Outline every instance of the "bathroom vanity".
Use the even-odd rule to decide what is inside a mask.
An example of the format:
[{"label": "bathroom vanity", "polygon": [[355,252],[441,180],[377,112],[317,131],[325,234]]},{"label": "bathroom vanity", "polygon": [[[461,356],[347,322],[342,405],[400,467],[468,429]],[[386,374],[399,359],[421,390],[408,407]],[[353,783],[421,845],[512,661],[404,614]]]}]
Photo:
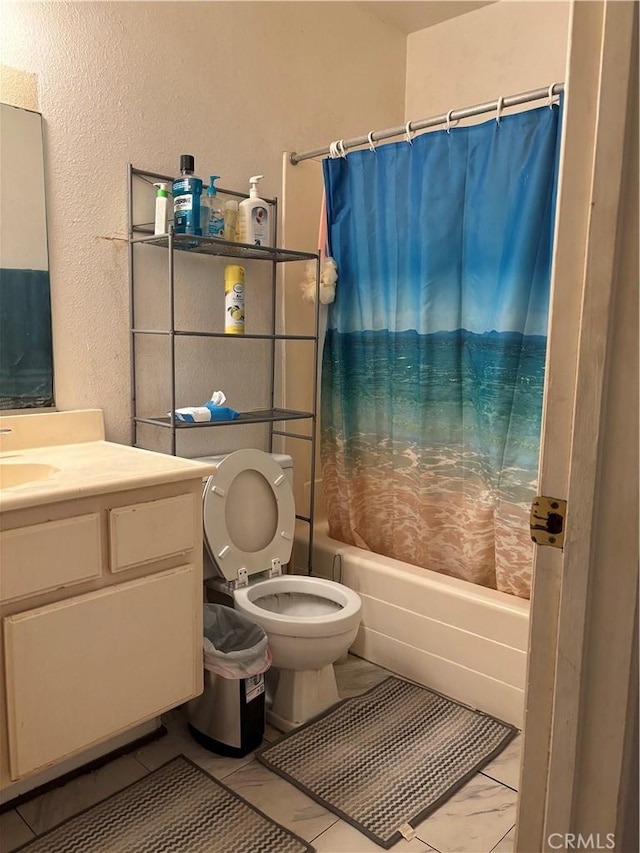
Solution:
[{"label": "bathroom vanity", "polygon": [[0,419],[0,455],[0,647],[0,789],[4,789],[106,741],[201,693],[202,689],[202,477],[213,471],[214,466],[105,442],[101,411],[35,414]]}]

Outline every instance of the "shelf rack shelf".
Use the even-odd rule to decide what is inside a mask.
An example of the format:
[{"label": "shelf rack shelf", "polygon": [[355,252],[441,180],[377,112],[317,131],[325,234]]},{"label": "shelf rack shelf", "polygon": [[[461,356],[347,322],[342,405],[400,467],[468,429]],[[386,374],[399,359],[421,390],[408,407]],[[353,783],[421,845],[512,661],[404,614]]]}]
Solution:
[{"label": "shelf rack shelf", "polygon": [[[164,235],[151,235],[131,238],[132,244],[141,243],[177,251],[247,260],[264,260],[279,263],[308,260],[316,260],[317,254],[289,250],[271,247],[253,246],[242,243],[227,241],[220,238],[171,233]],[[134,228],[134,232],[142,230],[147,234],[147,226]]]},{"label": "shelf rack shelf", "polygon": [[[134,222],[134,194],[141,183],[172,182],[173,177],[137,168],[130,164],[128,170],[130,333],[131,359],[131,412],[132,444],[138,447],[138,426],[143,424],[170,431],[171,453],[177,456],[177,437],[195,429],[263,424],[269,424],[268,450],[272,453],[274,436],[303,440],[308,444],[310,456],[309,514],[297,513],[295,518],[309,524],[308,549],[308,569],[311,574],[315,491],[315,479],[317,400],[317,368],[318,364],[320,259],[317,253],[290,250],[277,247],[277,199],[263,199],[269,205],[275,246],[264,247],[229,241],[216,237],[175,234],[172,229],[161,235],[155,235],[150,222]],[[270,342],[270,367],[269,407],[240,412],[237,419],[190,423],[177,420],[173,414],[176,408],[176,340],[182,337]],[[271,265],[271,301],[270,332],[238,335],[221,332],[178,329],[175,323],[175,253],[202,255],[248,261],[263,261]],[[313,335],[276,333],[277,280],[276,268],[279,264],[298,261],[316,262],[316,293]],[[156,247],[166,253],[168,266],[169,316],[166,328],[139,328],[136,323],[135,303],[134,254],[140,246]],[[166,336],[170,341],[169,374],[171,415],[141,416],[138,411],[137,383],[139,379],[136,341],[143,336]],[[312,408],[309,412],[277,406],[275,390],[276,370],[276,345],[278,341],[308,341],[313,348]],[[278,426],[286,421],[311,421],[309,433],[288,431]],[[219,195],[241,199],[248,198],[248,194],[218,187]]]},{"label": "shelf rack shelf", "polygon": [[131,329],[132,333],[138,335],[154,335],[167,336],[172,334],[178,337],[197,337],[224,338],[230,340],[272,340],[295,341],[314,341],[315,337],[311,335],[260,334],[248,334],[240,335],[218,332],[179,330],[172,331],[161,329]]},{"label": "shelf rack shelf", "polygon": [[[285,421],[311,419],[315,415],[311,412],[283,409],[260,409],[240,412],[238,418],[232,419],[193,423],[181,421],[172,422],[170,416],[153,418],[135,417],[136,423],[145,423],[166,428],[173,428],[177,430],[186,430],[200,428],[209,428],[220,426],[266,423],[273,423]],[[297,435],[292,436],[311,440],[309,436]]]}]

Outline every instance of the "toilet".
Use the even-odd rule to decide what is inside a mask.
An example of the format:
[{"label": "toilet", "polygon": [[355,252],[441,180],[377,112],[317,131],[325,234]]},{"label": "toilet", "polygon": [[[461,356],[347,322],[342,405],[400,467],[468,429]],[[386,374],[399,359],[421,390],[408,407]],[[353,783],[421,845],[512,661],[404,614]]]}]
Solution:
[{"label": "toilet", "polygon": [[218,470],[205,480],[203,492],[203,529],[205,548],[205,579],[222,593],[232,597],[234,607],[265,630],[269,639],[274,666],[278,671],[278,682],[267,718],[280,731],[289,731],[335,704],[339,699],[333,666],[334,662],[344,655],[355,639],[361,618],[362,603],[358,594],[341,584],[321,578],[281,573],[291,556],[296,519],[292,486],[292,458],[286,455],[266,453],[256,449],[244,449],[222,456],[207,457],[200,460],[215,464]]}]

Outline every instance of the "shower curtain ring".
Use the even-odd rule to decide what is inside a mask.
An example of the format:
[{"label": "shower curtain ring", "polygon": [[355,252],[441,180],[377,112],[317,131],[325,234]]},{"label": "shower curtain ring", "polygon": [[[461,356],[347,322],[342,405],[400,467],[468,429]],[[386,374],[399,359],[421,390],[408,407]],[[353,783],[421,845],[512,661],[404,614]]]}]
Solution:
[{"label": "shower curtain ring", "polygon": [[336,141],[330,143],[329,148],[329,155],[331,159],[335,159],[340,156],[339,155],[339,154]]},{"label": "shower curtain ring", "polygon": [[339,140],[337,143],[337,147],[338,155],[342,158],[346,158],[346,152],[344,144],[344,140]]},{"label": "shower curtain ring", "polygon": [[496,122],[498,126],[500,125],[501,113],[503,108],[504,96],[499,96],[496,107]]},{"label": "shower curtain ring", "polygon": [[405,133],[407,142],[411,145],[414,143],[412,143],[411,128],[411,121],[408,121],[405,126]]},{"label": "shower curtain ring", "polygon": [[450,133],[451,123],[451,117],[453,110],[454,109],[447,111],[446,118],[445,127],[448,134]]},{"label": "shower curtain ring", "polygon": [[548,93],[548,105],[550,109],[553,109],[553,99],[554,95],[553,90],[556,84],[552,83],[549,88]]},{"label": "shower curtain ring", "polygon": [[374,152],[376,151],[376,147],[373,140],[373,131],[372,131],[367,135],[370,150]]}]

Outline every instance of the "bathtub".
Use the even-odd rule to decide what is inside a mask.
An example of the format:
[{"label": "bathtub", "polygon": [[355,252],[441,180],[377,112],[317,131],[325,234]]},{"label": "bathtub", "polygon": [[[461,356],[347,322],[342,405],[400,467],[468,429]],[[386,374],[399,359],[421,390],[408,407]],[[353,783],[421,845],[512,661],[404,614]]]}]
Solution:
[{"label": "bathtub", "polygon": [[[394,673],[433,689],[522,728],[529,621],[529,601],[382,556],[329,538],[327,521],[315,524],[312,562],[313,574],[340,581],[358,592],[363,602],[363,620],[351,652]],[[294,553],[294,572],[305,572],[307,551],[306,535],[298,536]]]}]

